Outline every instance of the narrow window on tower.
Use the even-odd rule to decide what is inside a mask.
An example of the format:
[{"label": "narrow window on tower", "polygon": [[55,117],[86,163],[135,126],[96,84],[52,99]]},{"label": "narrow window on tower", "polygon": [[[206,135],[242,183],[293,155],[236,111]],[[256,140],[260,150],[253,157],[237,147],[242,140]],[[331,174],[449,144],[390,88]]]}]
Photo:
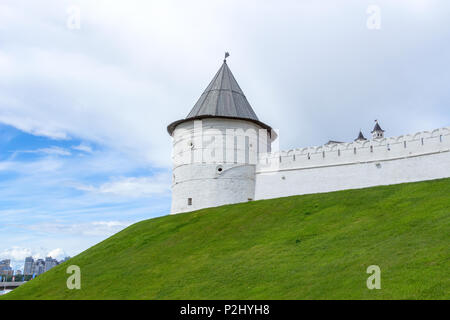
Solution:
[{"label": "narrow window on tower", "polygon": [[188,198],[188,204],[189,206],[192,205],[192,198]]}]

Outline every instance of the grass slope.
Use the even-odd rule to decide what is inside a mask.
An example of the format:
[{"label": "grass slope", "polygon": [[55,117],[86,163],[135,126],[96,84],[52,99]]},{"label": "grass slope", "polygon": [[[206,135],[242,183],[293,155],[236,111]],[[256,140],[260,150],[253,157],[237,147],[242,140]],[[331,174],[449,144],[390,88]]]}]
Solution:
[{"label": "grass slope", "polygon": [[[432,181],[266,200],[206,209],[189,213],[146,220],[133,225],[6,295],[2,299],[270,299],[446,299],[450,298],[450,261],[450,178]],[[82,274],[82,288],[78,290],[67,290],[65,269],[72,264],[80,266]],[[366,286],[366,268],[373,263],[381,268],[381,290],[368,290]]]}]

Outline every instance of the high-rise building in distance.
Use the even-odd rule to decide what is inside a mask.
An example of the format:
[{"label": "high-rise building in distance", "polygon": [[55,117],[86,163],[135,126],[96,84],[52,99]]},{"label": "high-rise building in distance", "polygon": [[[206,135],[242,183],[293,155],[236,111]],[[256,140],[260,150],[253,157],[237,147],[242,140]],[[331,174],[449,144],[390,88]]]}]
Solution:
[{"label": "high-rise building in distance", "polygon": [[32,275],[33,273],[34,263],[34,259],[30,256],[25,258],[24,269],[24,275]]}]

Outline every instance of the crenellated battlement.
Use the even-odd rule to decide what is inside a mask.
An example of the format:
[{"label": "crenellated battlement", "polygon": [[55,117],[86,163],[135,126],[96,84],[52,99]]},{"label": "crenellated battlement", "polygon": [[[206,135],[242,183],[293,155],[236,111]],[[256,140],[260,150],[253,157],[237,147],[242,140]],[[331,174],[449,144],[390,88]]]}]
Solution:
[{"label": "crenellated battlement", "polygon": [[436,153],[447,152],[450,150],[450,127],[446,127],[430,131],[426,131],[394,137],[386,138],[335,144],[312,147],[308,147],[269,153],[259,153],[256,173],[312,168],[319,167],[335,166],[358,163],[385,161]]}]

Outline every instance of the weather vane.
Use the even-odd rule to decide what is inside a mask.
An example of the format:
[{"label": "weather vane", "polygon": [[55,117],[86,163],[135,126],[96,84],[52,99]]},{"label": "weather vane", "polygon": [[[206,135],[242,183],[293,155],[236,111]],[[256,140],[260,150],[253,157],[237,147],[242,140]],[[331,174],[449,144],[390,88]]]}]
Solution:
[{"label": "weather vane", "polygon": [[226,62],[227,57],[231,56],[230,55],[229,52],[225,52],[225,57],[224,62]]}]

